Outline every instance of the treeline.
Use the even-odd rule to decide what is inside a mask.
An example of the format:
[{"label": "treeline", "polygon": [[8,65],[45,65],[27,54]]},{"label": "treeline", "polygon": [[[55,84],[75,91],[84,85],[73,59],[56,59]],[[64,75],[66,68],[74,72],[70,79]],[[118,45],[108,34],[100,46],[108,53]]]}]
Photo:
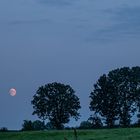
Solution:
[{"label": "treeline", "polygon": [[[79,126],[73,127],[68,127],[70,126],[63,127],[63,130],[67,130],[80,129],[100,129],[115,128],[123,128],[121,127],[125,128],[128,127],[128,126],[121,126],[118,124],[113,125],[115,126],[109,127],[108,126],[103,124],[101,120],[102,119],[96,118],[90,118],[86,121],[82,121]],[[28,120],[24,120],[24,124],[23,122],[21,131],[33,131],[48,130],[55,130],[58,128],[56,128],[50,123],[49,122],[46,124],[43,122],[39,120],[34,121]],[[129,127],[132,127],[130,128],[135,127],[140,127],[140,123],[139,121],[134,123],[133,123],[129,125]],[[8,129],[2,129],[1,133],[2,132],[8,131]]]},{"label": "treeline", "polygon": [[[99,128],[105,126],[110,128],[115,126],[124,127],[128,127],[132,125],[132,118],[135,114],[137,116],[138,120],[137,124],[139,124],[140,120],[139,121],[140,115],[140,66],[130,68],[128,67],[119,68],[111,71],[107,74],[102,74],[94,85],[89,97],[90,101],[89,109],[93,112],[87,121],[85,121],[80,124],[80,128]],[[56,129],[63,129],[65,124],[69,122],[71,117],[75,118],[75,120],[79,119],[80,115],[79,110],[81,107],[79,98],[75,94],[75,92],[70,85],[65,85],[60,83],[54,82],[55,83],[50,83],[46,85],[39,87],[31,102],[33,106],[34,112],[33,110],[33,115],[37,115],[39,119],[42,119],[42,121],[48,120],[51,126]]]},{"label": "treeline", "polygon": [[[90,94],[89,99],[90,101],[89,108],[92,114],[86,121],[81,122],[79,129],[86,129],[101,128],[105,127],[110,128],[117,127],[121,127],[140,126],[140,66],[130,68],[128,67],[119,68],[111,71],[107,74],[101,75],[95,84],[94,84],[92,92]],[[31,102],[34,110],[32,114],[39,116],[37,117],[43,121],[36,121],[34,122],[25,120],[23,124],[22,130],[29,130],[29,128],[33,130],[54,129],[64,129],[66,124],[70,121],[70,118],[75,118],[73,119],[78,120],[82,114],[78,113],[81,107],[80,100],[78,96],[76,96],[75,92],[71,86],[60,83],[55,82],[51,83],[39,87],[33,98]],[[136,116],[137,120],[132,124],[132,116]],[[47,119],[47,125],[45,123]]]}]

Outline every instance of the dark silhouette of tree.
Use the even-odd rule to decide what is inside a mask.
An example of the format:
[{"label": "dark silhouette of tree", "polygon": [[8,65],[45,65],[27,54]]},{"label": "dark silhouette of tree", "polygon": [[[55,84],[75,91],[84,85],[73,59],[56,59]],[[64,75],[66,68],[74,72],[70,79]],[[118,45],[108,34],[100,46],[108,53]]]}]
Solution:
[{"label": "dark silhouette of tree", "polygon": [[33,130],[33,124],[31,120],[24,120],[23,124],[22,125],[22,130],[25,131],[29,131]]},{"label": "dark silhouette of tree", "polygon": [[99,128],[103,127],[103,124],[100,118],[96,115],[92,116],[90,116],[87,121],[82,121],[80,124],[79,129],[92,129]]},{"label": "dark silhouette of tree", "polygon": [[91,92],[90,96],[91,100],[90,105],[90,109],[91,111],[95,111],[95,113],[99,113],[100,115],[106,119],[106,120],[105,124],[106,123],[108,127],[113,127],[115,122],[118,118],[117,116],[119,112],[118,108],[117,99],[118,101],[117,93],[113,91],[115,91],[112,81],[110,80],[109,79],[106,75],[104,75],[100,77],[98,81],[94,86],[94,90],[95,91]]},{"label": "dark silhouette of tree", "polygon": [[140,126],[140,114],[137,114],[137,118],[138,118],[137,122],[135,124],[138,126]]},{"label": "dark silhouette of tree", "polygon": [[90,122],[92,128],[99,128],[103,127],[103,124],[100,117],[99,118],[96,114],[92,116],[91,115],[88,119],[88,122]]},{"label": "dark silhouette of tree", "polygon": [[46,127],[44,123],[45,122],[39,121],[41,120],[37,120],[32,123],[33,125],[33,130],[44,130]]},{"label": "dark silhouette of tree", "polygon": [[92,129],[92,125],[91,122],[87,121],[82,121],[80,124],[79,129]]},{"label": "dark silhouette of tree", "polygon": [[40,120],[33,121],[29,120],[24,120],[23,124],[22,125],[22,129],[23,131],[27,131],[40,130],[44,130],[46,127],[43,121],[42,123]]},{"label": "dark silhouette of tree", "polygon": [[119,120],[121,126],[129,126],[131,121],[132,114],[136,111],[140,101],[140,94],[137,92],[140,87],[140,67],[132,67],[131,69],[128,67],[122,67],[124,68],[117,69],[109,72],[108,75],[104,75],[100,77],[96,84],[95,83],[93,92],[91,92],[90,96],[91,100],[90,105],[90,110],[100,114],[100,115],[106,119],[106,123],[108,127],[112,127],[115,123],[116,120]]},{"label": "dark silhouette of tree", "polygon": [[52,123],[50,122],[49,121],[46,125],[46,129],[48,130],[52,130],[55,129]]},{"label": "dark silhouette of tree", "polygon": [[44,121],[47,119],[49,119],[50,123],[57,129],[62,129],[64,126],[64,124],[69,122],[71,117],[75,118],[77,120],[80,114],[79,115],[78,111],[81,107],[80,106],[80,102],[78,97],[74,94],[75,92],[69,85],[65,85],[60,83],[53,82],[55,83],[51,83],[44,86],[39,87],[39,88],[36,93],[33,97],[33,99],[31,102],[31,103],[33,106],[34,112],[33,110],[33,115],[35,115],[35,114],[41,119]]},{"label": "dark silhouette of tree", "polygon": [[6,127],[1,127],[0,130],[0,132],[7,132],[8,130],[8,128]]}]

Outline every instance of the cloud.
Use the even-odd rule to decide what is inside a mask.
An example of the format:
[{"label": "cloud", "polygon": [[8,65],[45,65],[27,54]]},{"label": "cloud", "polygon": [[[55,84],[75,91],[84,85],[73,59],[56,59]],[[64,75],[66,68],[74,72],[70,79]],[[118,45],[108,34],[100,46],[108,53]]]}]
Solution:
[{"label": "cloud", "polygon": [[115,11],[114,10],[114,15],[113,19],[115,20],[116,24],[112,29],[114,30],[114,28],[117,32],[119,31],[123,32],[127,34],[136,35],[134,34],[140,33],[140,17],[139,15],[140,11],[140,7],[123,7],[125,8],[120,8]]},{"label": "cloud", "polygon": [[36,0],[39,2],[43,4],[46,4],[54,6],[66,6],[74,4],[72,3],[76,1],[74,0]]},{"label": "cloud", "polygon": [[90,41],[101,40],[107,41],[116,40],[132,38],[139,38],[140,32],[140,17],[139,15],[140,11],[140,7],[125,7],[127,6],[115,9],[109,9],[104,11],[104,15],[109,14],[110,18],[110,25],[104,28],[102,28],[98,30],[91,34],[90,33],[90,37],[86,40]]},{"label": "cloud", "polygon": [[51,21],[48,19],[39,19],[27,20],[23,20],[17,19],[19,20],[13,20],[5,21],[1,21],[0,24],[14,25],[18,25],[27,24],[39,24],[44,23],[48,23]]}]

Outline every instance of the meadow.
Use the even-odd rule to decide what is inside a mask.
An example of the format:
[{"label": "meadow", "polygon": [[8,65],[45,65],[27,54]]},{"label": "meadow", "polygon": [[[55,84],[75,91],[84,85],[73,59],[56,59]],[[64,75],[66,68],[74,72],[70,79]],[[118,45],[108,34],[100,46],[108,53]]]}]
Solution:
[{"label": "meadow", "polygon": [[[77,131],[78,135],[78,140],[140,140],[140,128],[119,128],[117,129],[108,129],[90,130],[79,130]],[[71,130],[64,130],[62,131],[37,131],[19,132],[0,132],[0,140],[67,140],[75,140],[73,131]]]}]

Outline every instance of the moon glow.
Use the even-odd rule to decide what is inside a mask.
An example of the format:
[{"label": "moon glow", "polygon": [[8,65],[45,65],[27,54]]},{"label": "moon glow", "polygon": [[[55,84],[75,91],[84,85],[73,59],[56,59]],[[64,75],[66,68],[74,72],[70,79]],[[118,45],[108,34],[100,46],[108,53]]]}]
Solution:
[{"label": "moon glow", "polygon": [[16,89],[12,88],[9,90],[9,92],[11,96],[15,96],[16,94]]}]

